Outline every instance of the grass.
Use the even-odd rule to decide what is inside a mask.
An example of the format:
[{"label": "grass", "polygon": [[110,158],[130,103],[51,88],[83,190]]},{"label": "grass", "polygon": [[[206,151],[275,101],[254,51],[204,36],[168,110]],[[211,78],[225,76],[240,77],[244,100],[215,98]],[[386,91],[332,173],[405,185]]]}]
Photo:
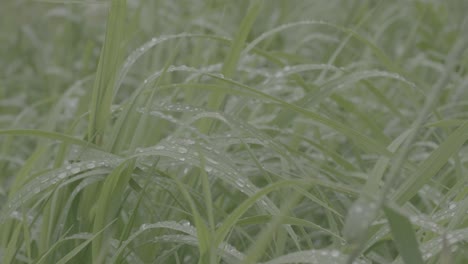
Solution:
[{"label": "grass", "polygon": [[463,0],[435,1],[264,1],[156,1],[132,0],[85,1],[6,1],[0,10],[0,259],[0,263],[277,263],[468,263],[468,193],[466,176],[468,169],[468,66],[467,5]]}]

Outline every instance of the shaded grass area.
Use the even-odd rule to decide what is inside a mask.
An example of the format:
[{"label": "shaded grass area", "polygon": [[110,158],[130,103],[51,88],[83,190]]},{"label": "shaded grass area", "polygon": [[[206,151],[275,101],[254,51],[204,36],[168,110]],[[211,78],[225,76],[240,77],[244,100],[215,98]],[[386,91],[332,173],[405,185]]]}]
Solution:
[{"label": "shaded grass area", "polygon": [[463,0],[439,1],[174,1],[115,0],[103,2],[87,1],[8,1],[2,4],[0,41],[0,257],[2,263],[414,263],[464,263],[468,261],[467,175],[468,103],[467,5]]}]

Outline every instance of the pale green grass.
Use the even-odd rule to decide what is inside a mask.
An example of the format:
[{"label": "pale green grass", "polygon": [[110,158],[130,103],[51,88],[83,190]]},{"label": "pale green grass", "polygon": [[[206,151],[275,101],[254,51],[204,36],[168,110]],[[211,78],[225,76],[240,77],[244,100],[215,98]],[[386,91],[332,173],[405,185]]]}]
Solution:
[{"label": "pale green grass", "polygon": [[0,263],[269,263],[468,263],[468,145],[468,39],[467,2],[462,0],[436,1],[275,1],[187,1],[113,0],[105,1],[6,1],[0,7]]}]

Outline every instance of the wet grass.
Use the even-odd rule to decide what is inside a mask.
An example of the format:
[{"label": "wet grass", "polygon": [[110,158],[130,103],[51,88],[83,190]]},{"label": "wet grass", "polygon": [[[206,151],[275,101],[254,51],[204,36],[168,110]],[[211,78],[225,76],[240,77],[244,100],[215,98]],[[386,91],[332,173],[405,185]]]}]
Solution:
[{"label": "wet grass", "polygon": [[464,12],[468,7],[464,1],[246,1],[158,1],[114,0],[105,2],[83,1],[8,1],[2,4],[0,43],[0,257],[2,263],[422,263],[464,263],[468,261],[467,145],[468,135],[467,19]]}]

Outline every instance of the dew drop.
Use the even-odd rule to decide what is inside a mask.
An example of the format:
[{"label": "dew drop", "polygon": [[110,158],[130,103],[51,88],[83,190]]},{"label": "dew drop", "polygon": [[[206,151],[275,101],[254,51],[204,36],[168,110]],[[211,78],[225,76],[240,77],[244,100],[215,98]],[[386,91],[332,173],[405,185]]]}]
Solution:
[{"label": "dew drop", "polygon": [[10,215],[12,218],[16,218],[21,219],[22,218],[21,214],[17,211],[13,211],[13,213],[12,211]]},{"label": "dew drop", "polygon": [[369,208],[372,210],[378,209],[376,208],[378,207],[376,202],[370,202],[369,204]]},{"label": "dew drop", "polygon": [[63,179],[68,175],[64,172],[63,172],[59,174],[58,177],[58,178]]},{"label": "dew drop", "polygon": [[339,257],[340,254],[338,250],[332,250],[330,254],[332,255],[330,256],[337,258],[335,257]]},{"label": "dew drop", "polygon": [[245,181],[242,179],[237,179],[236,181],[236,185],[240,187],[241,188],[245,187]]},{"label": "dew drop", "polygon": [[159,145],[155,147],[155,150],[163,150],[166,148],[163,146]]},{"label": "dew drop", "polygon": [[185,227],[187,227],[191,226],[191,223],[187,220],[182,220],[178,223],[181,225]]},{"label": "dew drop", "polygon": [[447,235],[446,239],[447,239],[449,244],[451,245],[457,243],[458,241],[457,237],[451,234]]},{"label": "dew drop", "polygon": [[213,164],[218,164],[218,162],[210,158],[206,158],[207,161]]},{"label": "dew drop", "polygon": [[183,154],[188,152],[188,150],[187,149],[183,147],[179,147],[178,150],[178,152]]},{"label": "dew drop", "polygon": [[277,78],[283,77],[283,73],[281,72],[277,72],[275,75],[276,79]]},{"label": "dew drop", "polygon": [[79,167],[75,167],[71,169],[71,173],[74,174],[76,174],[80,172],[80,168]]},{"label": "dew drop", "polygon": [[364,211],[362,207],[360,206],[356,206],[353,208],[354,212],[358,214],[363,212]]},{"label": "dew drop", "polygon": [[95,163],[90,163],[85,166],[89,169],[92,169],[96,167]]},{"label": "dew drop", "polygon": [[413,215],[412,216],[411,215],[409,219],[410,221],[411,222],[414,224],[417,223],[417,222],[419,218],[417,216]]}]

